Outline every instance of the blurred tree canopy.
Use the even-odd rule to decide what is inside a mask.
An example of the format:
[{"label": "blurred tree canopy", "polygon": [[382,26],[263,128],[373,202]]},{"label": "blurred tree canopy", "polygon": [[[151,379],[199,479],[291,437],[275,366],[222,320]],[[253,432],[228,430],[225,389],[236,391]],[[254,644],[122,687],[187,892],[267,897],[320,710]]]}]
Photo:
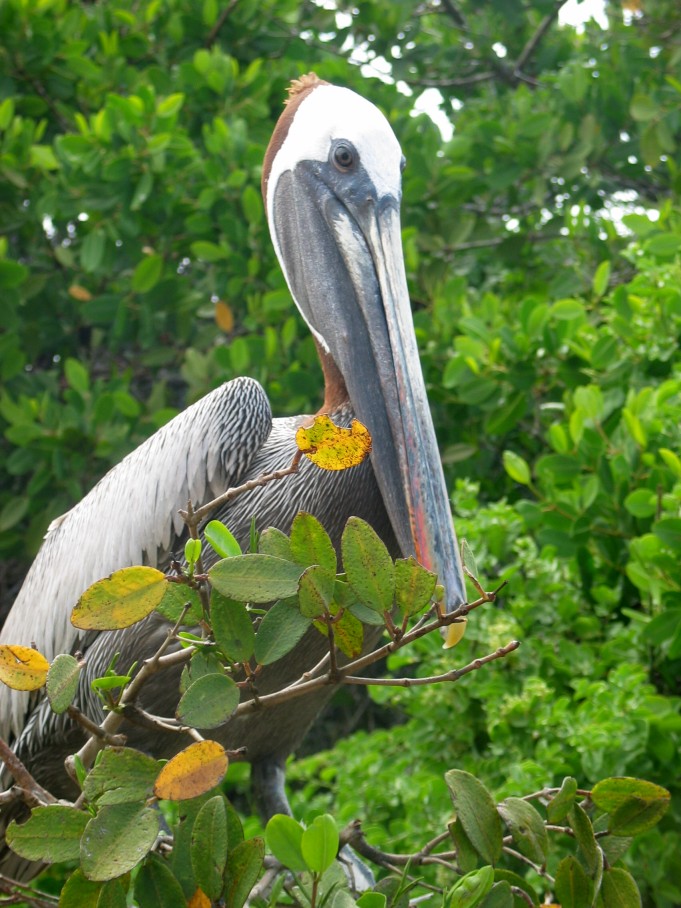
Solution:
[{"label": "blurred tree canopy", "polygon": [[[375,693],[405,716],[402,726],[351,740],[298,766],[298,813],[337,802],[347,817],[366,811],[387,842],[409,843],[412,828],[444,810],[442,768],[467,766],[505,795],[546,785],[568,773],[593,782],[603,774],[643,775],[679,793],[681,638],[681,358],[677,349],[681,324],[681,8],[673,1],[605,3],[602,24],[561,25],[562,1],[369,0],[356,7],[337,0],[155,0],[73,3],[66,0],[6,0],[0,7],[0,376],[0,539],[3,597],[10,600],[50,521],[76,502],[110,466],[188,403],[226,379],[248,373],[264,383],[276,415],[316,410],[322,385],[313,343],[293,307],[270,245],[259,190],[262,156],[290,79],[310,70],[368,96],[388,114],[406,153],[403,214],[405,254],[422,359],[461,535],[467,537],[490,584],[510,579],[507,602],[472,621],[464,644],[472,657],[511,634],[525,640],[517,658],[454,691]],[[679,800],[658,829],[641,842],[633,858],[645,904],[668,908],[681,902]],[[445,657],[426,642],[409,670],[428,673]],[[433,97],[447,123],[443,133],[414,103]]]}]

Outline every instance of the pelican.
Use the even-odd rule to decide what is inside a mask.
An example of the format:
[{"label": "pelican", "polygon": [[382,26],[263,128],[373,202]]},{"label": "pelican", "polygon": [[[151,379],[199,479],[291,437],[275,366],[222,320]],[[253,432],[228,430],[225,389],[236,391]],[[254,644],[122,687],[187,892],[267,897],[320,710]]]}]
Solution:
[{"label": "pelican", "polygon": [[[414,334],[401,245],[400,214],[402,150],[386,118],[373,104],[347,88],[333,86],[311,74],[294,81],[264,157],[262,189],[272,240],[292,296],[316,341],[324,376],[324,401],[319,412],[346,426],[354,416],[369,428],[373,445],[371,459],[348,471],[328,473],[305,461],[297,474],[236,499],[217,516],[245,543],[253,515],[260,529],[273,525],[286,532],[301,509],[317,516],[338,546],[346,519],[355,514],[372,524],[394,556],[412,554],[440,576],[450,609],[465,602],[465,589],[449,505]],[[253,379],[239,378],[222,385],[172,420],[109,472],[80,503],[52,525],[0,634],[0,642],[36,646],[50,660],[61,652],[82,651],[87,659],[77,704],[95,718],[102,715],[89,683],[103,671],[117,651],[119,670],[154,652],[168,630],[158,615],[123,631],[82,634],[72,627],[68,616],[82,592],[93,582],[124,566],[143,563],[164,566],[183,543],[184,528],[178,512],[190,498],[196,507],[227,488],[290,464],[295,451],[294,430],[311,419],[308,415],[273,420],[264,390]],[[0,686],[0,732],[43,785],[58,797],[72,796],[75,788],[62,767],[64,758],[82,744],[83,731],[50,711],[45,702]],[[286,809],[282,766],[330,695],[331,690],[228,722],[212,735],[229,748],[245,747],[255,771],[274,790],[268,810]],[[326,647],[321,635],[311,631],[291,654],[263,670],[258,686],[262,694],[280,688],[317,662]],[[127,724],[128,744],[167,758],[187,744],[183,737]],[[155,714],[173,715],[179,694],[166,673],[145,690],[141,705]],[[10,855],[0,867],[7,874],[21,873]]]}]

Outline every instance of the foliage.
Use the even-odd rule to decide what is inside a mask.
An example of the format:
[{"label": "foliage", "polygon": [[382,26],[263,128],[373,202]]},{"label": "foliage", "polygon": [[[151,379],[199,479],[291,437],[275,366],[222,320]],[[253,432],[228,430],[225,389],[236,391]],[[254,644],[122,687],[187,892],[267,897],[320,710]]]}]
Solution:
[{"label": "foliage", "polygon": [[[511,581],[503,609],[483,610],[458,647],[470,658],[512,635],[525,641],[513,663],[450,690],[372,692],[403,712],[404,726],[345,742],[299,766],[298,814],[340,809],[343,818],[370,813],[381,841],[418,848],[414,829],[443,822],[442,773],[453,766],[476,772],[500,799],[576,777],[590,787],[603,775],[643,775],[678,792],[679,682],[681,664],[679,362],[681,220],[678,215],[681,86],[678,3],[606,4],[608,26],[559,27],[555,0],[529,4],[371,0],[360,5],[241,1],[68,3],[64,0],[9,0],[0,6],[0,286],[1,552],[17,576],[27,564],[51,519],[70,507],[105,470],[180,408],[225,378],[249,373],[264,383],[277,413],[314,412],[316,356],[306,329],[294,315],[269,243],[258,191],[262,154],[289,78],[309,69],[366,93],[386,110],[405,148],[403,236],[422,359],[460,525],[487,577]],[[646,905],[670,908],[681,901],[679,808],[675,802],[658,829],[632,847],[632,866]],[[426,675],[442,669],[443,653],[424,640],[391,660],[393,669]],[[415,96],[435,86],[455,133],[445,140],[424,114],[411,118]],[[410,95],[362,73],[356,61],[382,58]]]},{"label": "foliage", "polygon": [[[185,626],[192,604],[189,599],[161,649],[133,675],[106,675],[93,683],[109,713],[94,735],[95,716],[88,717],[89,739],[71,760],[83,794],[73,803],[59,802],[30,783],[38,804],[24,823],[11,822],[5,831],[8,845],[26,861],[79,864],[65,882],[59,905],[74,908],[88,900],[117,899],[123,905],[130,890],[139,905],[221,904],[241,908],[260,878],[265,846],[260,836],[245,839],[240,821],[219,787],[228,769],[230,755],[218,741],[203,738],[201,730],[216,728],[255,705],[253,684],[261,668],[292,651],[304,631],[316,628],[328,639],[328,670],[312,666],[295,682],[257,698],[257,709],[295,698],[315,684],[348,683],[412,686],[415,680],[356,678],[358,670],[439,630],[494,599],[487,595],[445,616],[436,578],[410,558],[393,561],[371,526],[355,517],[348,520],[341,542],[346,571],[336,575],[336,556],[326,531],[311,515],[301,513],[294,521],[290,539],[275,531],[261,535],[257,553],[234,552],[201,574],[201,540],[187,542],[188,566],[167,578],[150,568],[126,567],[87,589],[71,615],[89,627],[126,628],[162,605],[158,585],[196,590],[203,604],[202,632]],[[588,908],[599,893],[605,908],[641,905],[636,883],[625,867],[614,867],[633,837],[654,828],[669,808],[669,793],[661,786],[631,778],[604,779],[591,791],[578,791],[574,778],[565,779],[560,789],[543,789],[522,799],[510,796],[497,805],[485,785],[468,772],[452,768],[445,776],[456,819],[402,862],[437,866],[444,908],[513,907],[515,897],[537,905],[535,875],[545,876],[561,899],[577,908]],[[337,860],[341,836],[332,815],[313,816],[306,829],[290,816],[276,815],[267,823],[266,842],[276,861],[296,874],[292,896],[316,908],[340,891],[348,907],[356,901]],[[179,659],[184,663],[182,692],[174,719],[146,714],[145,723],[197,739],[165,763],[127,747],[111,747],[116,732],[148,679]],[[61,680],[64,660],[69,660],[64,683],[55,684],[59,712],[84,704],[75,680],[81,667],[76,659],[61,654],[52,663]],[[384,622],[390,643],[364,655],[362,616]],[[446,675],[422,680],[426,683],[451,682],[516,649],[515,642]],[[182,807],[159,848],[159,814],[151,806],[160,801],[180,802]],[[549,846],[549,833],[575,836],[582,863],[569,853],[561,860]],[[387,908],[386,880],[357,900],[359,908]],[[220,549],[232,536],[214,521],[211,534]],[[13,766],[3,744],[3,755],[12,773],[26,787],[25,768]],[[4,680],[11,686],[25,687],[24,666]],[[367,855],[389,867],[392,859],[370,851]],[[267,554],[274,538],[283,557]],[[165,656],[169,643],[177,641],[184,647]],[[265,612],[256,606],[282,596]],[[403,614],[401,628],[390,616]],[[511,869],[500,862],[511,857]]]}]

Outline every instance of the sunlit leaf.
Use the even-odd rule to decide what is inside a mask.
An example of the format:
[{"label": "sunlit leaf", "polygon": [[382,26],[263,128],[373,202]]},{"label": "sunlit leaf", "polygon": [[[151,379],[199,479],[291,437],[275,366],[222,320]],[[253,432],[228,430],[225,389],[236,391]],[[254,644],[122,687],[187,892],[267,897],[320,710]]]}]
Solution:
[{"label": "sunlit leaf", "polygon": [[103,881],[112,879],[132,870],[151,849],[157,838],[159,826],[159,813],[153,809],[134,803],[124,803],[102,807],[95,816],[89,820],[82,837],[80,848],[81,867],[87,879]]},{"label": "sunlit leaf", "polygon": [[87,813],[68,806],[54,805],[35,808],[27,821],[19,825],[13,820],[7,828],[6,839],[14,852],[29,860],[51,863],[77,859],[79,855],[81,837],[90,818]]},{"label": "sunlit leaf", "polygon": [[137,566],[125,568],[115,572],[108,577],[93,584],[81,597],[71,613],[71,623],[76,627],[86,630],[113,630],[127,627],[141,620],[151,613],[160,603],[166,589],[167,582],[162,572],[150,567]]},{"label": "sunlit leaf", "polygon": [[1,644],[0,649],[0,680],[12,689],[29,691],[38,689],[44,685],[48,675],[49,663],[41,653],[34,649],[28,647],[6,644]]},{"label": "sunlit leaf", "polygon": [[327,415],[316,416],[313,424],[310,428],[300,427],[296,433],[296,443],[300,451],[319,467],[326,470],[344,470],[360,464],[371,453],[371,437],[366,427],[356,420],[353,420],[350,428],[337,427]]},{"label": "sunlit leaf", "polygon": [[218,591],[229,598],[258,603],[265,603],[281,598],[293,596],[297,591],[299,578],[303,571],[303,566],[273,556],[261,554],[248,554],[240,556],[223,559],[211,567],[209,571],[210,580]]},{"label": "sunlit leaf", "polygon": [[157,778],[154,788],[154,793],[158,798],[179,801],[196,797],[210,790],[221,781],[227,771],[228,761],[224,748],[215,741],[207,740],[192,744],[174,757],[164,766]]}]

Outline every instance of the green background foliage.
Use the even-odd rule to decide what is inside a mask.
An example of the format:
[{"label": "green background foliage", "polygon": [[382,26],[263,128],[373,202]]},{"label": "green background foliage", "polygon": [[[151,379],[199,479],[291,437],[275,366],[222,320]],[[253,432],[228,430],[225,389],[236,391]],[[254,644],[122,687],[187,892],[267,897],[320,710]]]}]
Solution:
[{"label": "green background foliage", "polygon": [[[679,783],[681,640],[681,359],[677,350],[681,320],[681,13],[675,1],[605,6],[607,25],[560,26],[556,0],[529,3],[371,0],[359,6],[286,0],[127,0],[86,4],[54,0],[6,0],[0,7],[0,424],[0,519],[3,596],[9,601],[49,522],[77,501],[107,469],[179,410],[225,379],[248,373],[263,382],[277,415],[316,410],[321,382],[313,342],[293,307],[270,245],[259,190],[261,160],[289,79],[308,71],[361,91],[386,111],[406,152],[402,233],[419,344],[459,530],[474,551],[487,586],[510,580],[502,605],[476,612],[455,655],[465,661],[517,636],[524,644],[516,655],[455,687],[373,693],[405,722],[386,731],[363,732],[292,768],[297,815],[329,808],[345,817],[364,816],[370,836],[394,849],[419,847],[424,827],[436,828],[450,810],[442,771],[457,766],[477,773],[500,797],[523,794],[572,774],[587,786],[612,773],[643,776],[670,788],[676,797],[667,818],[634,848],[633,867],[647,905],[668,908],[681,902]],[[390,667],[401,674],[446,671],[453,659],[429,640]],[[454,133],[448,138],[413,104],[426,88],[436,88]]]}]

